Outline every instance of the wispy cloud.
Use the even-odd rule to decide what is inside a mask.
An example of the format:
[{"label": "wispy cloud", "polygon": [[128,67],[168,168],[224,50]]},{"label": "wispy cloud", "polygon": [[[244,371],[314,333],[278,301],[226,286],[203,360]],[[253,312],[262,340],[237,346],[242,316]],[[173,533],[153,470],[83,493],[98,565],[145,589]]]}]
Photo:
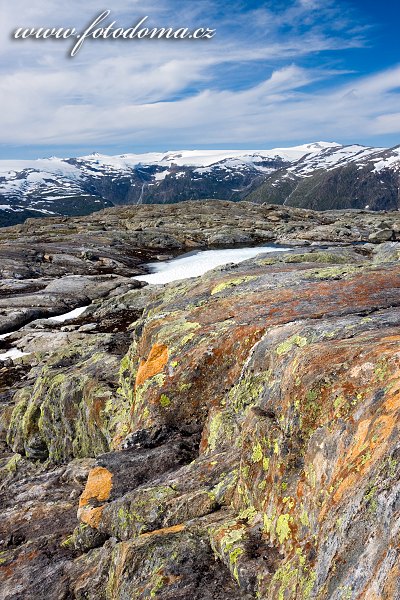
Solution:
[{"label": "wispy cloud", "polygon": [[148,13],[154,26],[215,26],[219,34],[212,40],[201,42],[88,42],[75,59],[66,58],[68,43],[35,41],[19,42],[10,40],[9,32],[18,26],[40,25],[81,27],[105,7],[94,0],[85,1],[84,6],[76,0],[61,4],[54,0],[40,0],[32,4],[25,0],[2,1],[0,41],[0,144],[53,146],[74,145],[78,149],[89,144],[103,146],[118,144],[169,147],[198,144],[255,144],[267,146],[268,142],[324,138],[354,137],[400,131],[399,94],[400,69],[395,68],[366,77],[349,74],[349,83],[343,84],[344,71],[330,62],[323,53],[364,46],[366,29],[354,21],[351,14],[340,2],[299,0],[287,3],[278,11],[276,2],[263,2],[256,8],[249,9],[250,2],[230,2],[230,16],[224,15],[219,1],[209,0],[196,3],[172,0],[129,2],[114,0],[112,17],[125,27]]}]

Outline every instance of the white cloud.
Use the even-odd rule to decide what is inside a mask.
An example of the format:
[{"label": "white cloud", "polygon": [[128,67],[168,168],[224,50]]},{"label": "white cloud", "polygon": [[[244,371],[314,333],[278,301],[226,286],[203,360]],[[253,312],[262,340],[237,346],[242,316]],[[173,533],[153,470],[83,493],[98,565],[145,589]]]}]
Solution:
[{"label": "white cloud", "polygon": [[400,133],[400,112],[388,114],[378,116],[371,124],[371,133],[385,134]]},{"label": "white cloud", "polygon": [[[17,42],[10,39],[9,32],[19,26],[82,26],[105,8],[96,0],[87,0],[83,5],[75,0],[63,4],[55,0],[39,0],[33,3],[28,0],[1,0],[0,53],[0,143],[19,145],[72,145],[147,144],[174,147],[189,144],[266,143],[298,139],[347,137],[350,132],[353,137],[400,131],[397,90],[400,70],[395,68],[366,78],[352,77],[349,85],[338,84],[336,79],[340,71],[323,66],[306,68],[299,66],[302,57],[314,56],[325,50],[342,49],[363,45],[358,33],[353,35],[350,18],[331,1],[299,0],[280,13],[267,7],[235,16],[233,2],[231,16],[220,16],[217,2],[206,0],[199,3],[171,0],[152,2],[130,1],[128,13],[126,0],[114,0],[112,10],[113,18],[126,25],[149,13],[154,24],[169,26],[217,26],[217,38],[208,42],[88,42],[74,60],[66,58],[67,44],[52,42]],[[234,84],[256,66],[265,70],[264,78],[244,86]],[[321,81],[318,92],[310,92],[308,85]],[[231,80],[226,75],[228,66]]]}]

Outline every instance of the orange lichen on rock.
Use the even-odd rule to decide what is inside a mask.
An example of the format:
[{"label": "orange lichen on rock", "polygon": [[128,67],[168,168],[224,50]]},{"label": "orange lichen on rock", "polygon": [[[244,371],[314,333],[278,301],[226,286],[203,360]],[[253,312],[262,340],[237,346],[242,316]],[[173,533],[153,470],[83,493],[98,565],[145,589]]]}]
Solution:
[{"label": "orange lichen on rock", "polygon": [[94,529],[97,529],[99,526],[104,506],[94,508],[90,507],[84,507],[78,510],[78,514],[80,521],[88,525]]},{"label": "orange lichen on rock", "polygon": [[140,362],[136,378],[136,387],[142,385],[145,381],[161,372],[164,368],[168,361],[168,349],[166,345],[155,344],[152,348],[147,359]]},{"label": "orange lichen on rock", "polygon": [[84,490],[80,498],[79,503],[78,517],[82,522],[87,524],[94,528],[98,528],[101,518],[101,516],[104,506],[93,506],[93,504],[107,501],[110,496],[112,488],[112,481],[113,473],[102,467],[94,467],[89,473],[87,482]]},{"label": "orange lichen on rock", "polygon": [[[346,465],[345,469],[339,473],[341,482],[333,497],[335,503],[339,502],[346,490],[355,485],[360,476],[374,463],[381,459],[387,451],[387,446],[393,433],[396,429],[398,425],[398,414],[400,407],[400,394],[395,394],[394,396],[390,396],[382,406],[382,410],[386,413],[375,420],[367,419],[360,423],[355,434],[355,443],[348,453],[344,454],[343,461],[340,462],[340,466]],[[355,465],[356,468],[351,470],[348,465]],[[368,462],[365,457],[369,458]]]},{"label": "orange lichen on rock", "polygon": [[103,467],[94,467],[89,473],[85,489],[82,494],[79,503],[80,507],[86,506],[92,499],[102,502],[106,501],[110,496],[112,485],[112,473]]},{"label": "orange lichen on rock", "polygon": [[382,600],[390,600],[391,598],[395,598],[398,594],[400,590],[400,564],[396,563],[388,574],[385,586],[382,595]]},{"label": "orange lichen on rock", "polygon": [[173,526],[156,530],[142,534],[139,536],[141,539],[160,535],[163,535],[179,533],[184,530],[185,530],[185,525],[183,524],[179,524],[174,526]]}]

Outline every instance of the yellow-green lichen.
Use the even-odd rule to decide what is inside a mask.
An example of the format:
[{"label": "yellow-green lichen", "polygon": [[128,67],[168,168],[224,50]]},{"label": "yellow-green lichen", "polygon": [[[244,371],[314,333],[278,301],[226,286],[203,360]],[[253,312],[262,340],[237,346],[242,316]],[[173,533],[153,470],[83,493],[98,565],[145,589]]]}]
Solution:
[{"label": "yellow-green lichen", "polygon": [[246,276],[238,278],[229,280],[221,283],[214,287],[211,291],[211,295],[214,295],[225,290],[242,284],[253,280],[258,278],[255,276]]},{"label": "yellow-green lichen", "polygon": [[350,265],[343,266],[327,267],[323,269],[314,270],[310,272],[310,276],[319,279],[333,279],[342,277],[353,274],[361,269],[361,267],[354,266]]},{"label": "yellow-green lichen", "polygon": [[300,520],[301,524],[305,527],[309,527],[310,523],[308,514],[303,505],[302,504],[302,509],[300,515]]},{"label": "yellow-green lichen", "polygon": [[303,554],[301,548],[297,548],[293,559],[285,563],[275,572],[271,582],[270,588],[277,592],[275,597],[279,600],[284,600],[287,598],[296,598],[296,600],[309,600],[316,580],[316,572],[306,565],[306,559]]},{"label": "yellow-green lichen", "polygon": [[377,494],[378,488],[376,485],[372,485],[367,491],[364,496],[364,498],[368,506],[368,511],[372,514],[376,514],[378,507]]},{"label": "yellow-green lichen", "polygon": [[277,355],[280,356],[284,355],[291,351],[295,346],[302,348],[308,344],[307,338],[298,335],[294,335],[283,342],[277,346],[276,351]]},{"label": "yellow-green lichen", "polygon": [[291,534],[291,529],[289,524],[293,518],[288,514],[280,514],[277,520],[276,527],[276,533],[280,544],[283,544],[286,540],[290,538]]},{"label": "yellow-green lichen", "polygon": [[209,432],[207,442],[207,446],[210,451],[214,451],[216,447],[221,427],[222,426],[223,416],[222,412],[219,412],[213,416],[210,421],[209,426]]},{"label": "yellow-green lichen", "polygon": [[269,469],[270,461],[269,457],[263,457],[263,470],[267,472]]},{"label": "yellow-green lichen", "polygon": [[22,458],[21,454],[14,454],[7,462],[4,468],[9,474],[17,472],[18,464]]},{"label": "yellow-green lichen", "polygon": [[270,534],[272,533],[274,518],[275,520],[275,512],[273,512],[271,516],[266,513],[264,513],[263,518],[263,530],[266,534]]},{"label": "yellow-green lichen", "polygon": [[253,522],[257,514],[257,513],[256,509],[252,506],[250,506],[250,507],[244,510],[239,513],[237,518],[240,520],[245,520],[249,522]]},{"label": "yellow-green lichen", "polygon": [[225,535],[223,538],[222,543],[223,550],[230,550],[235,543],[241,541],[243,538],[245,533],[245,529],[246,528],[242,527],[241,528],[233,529],[229,531]]},{"label": "yellow-green lichen", "polygon": [[254,447],[252,453],[252,462],[255,463],[262,461],[263,457],[262,447],[260,443],[261,442],[257,442]]},{"label": "yellow-green lichen", "polygon": [[164,585],[164,577],[161,575],[155,575],[151,583],[152,587],[150,591],[150,598],[154,598],[163,587]]},{"label": "yellow-green lichen", "polygon": [[258,374],[252,374],[254,373],[244,375],[236,385],[229,391],[228,400],[229,404],[236,413],[242,412],[246,407],[257,403],[266,386],[270,380],[271,374],[269,370]]},{"label": "yellow-green lichen", "polygon": [[171,405],[171,401],[169,397],[164,394],[162,394],[160,398],[160,403],[163,408],[167,408]]},{"label": "yellow-green lichen", "polygon": [[377,364],[374,370],[374,374],[377,381],[379,382],[383,382],[387,379],[389,371],[389,366],[387,360],[388,359],[382,358]]},{"label": "yellow-green lichen", "polygon": [[311,253],[299,254],[289,254],[284,257],[284,262],[289,263],[299,263],[306,262],[313,263],[317,262],[319,263],[344,264],[348,264],[349,260],[349,255],[342,255],[330,252],[309,252]]}]

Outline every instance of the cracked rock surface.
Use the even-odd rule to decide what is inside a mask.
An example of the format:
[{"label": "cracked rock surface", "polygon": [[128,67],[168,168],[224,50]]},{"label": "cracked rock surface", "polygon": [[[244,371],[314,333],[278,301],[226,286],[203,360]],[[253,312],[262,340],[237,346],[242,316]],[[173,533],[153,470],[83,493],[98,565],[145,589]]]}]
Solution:
[{"label": "cracked rock surface", "polygon": [[[168,212],[155,206],[114,209],[90,216],[86,230],[82,219],[61,220],[71,243],[68,257],[93,227],[128,246],[131,258],[113,274],[105,273],[97,262],[80,257],[78,271],[46,261],[34,264],[20,248],[35,247],[68,243],[67,238],[53,239],[55,220],[44,221],[8,229],[18,248],[0,285],[4,309],[22,310],[24,298],[42,298],[51,314],[58,312],[58,298],[75,297],[91,305],[83,315],[65,324],[46,321],[44,313],[17,323],[5,315],[5,329],[14,333],[0,341],[4,350],[15,344],[29,355],[0,364],[0,565],[1,599],[14,600],[29,598],[119,600],[157,598],[164,600],[217,600],[262,598],[266,600],[397,600],[400,596],[400,455],[399,434],[400,388],[400,243],[396,241],[399,213],[371,214],[318,213],[318,219],[311,211],[219,202],[212,226],[212,203],[196,203],[197,215],[179,205]],[[199,277],[163,285],[139,287],[132,279],[142,261],[135,248],[147,257],[170,252],[192,247],[209,247],[212,236],[223,234],[227,245],[239,228],[255,242],[261,242],[253,230],[269,232],[277,242],[300,244],[288,252],[263,254],[237,265],[221,266]],[[384,226],[390,224],[392,240],[370,243],[369,236]],[[160,219],[158,237],[138,238]],[[6,234],[1,232],[0,256],[6,256]],[[303,224],[288,234],[287,225],[299,221]]]}]

